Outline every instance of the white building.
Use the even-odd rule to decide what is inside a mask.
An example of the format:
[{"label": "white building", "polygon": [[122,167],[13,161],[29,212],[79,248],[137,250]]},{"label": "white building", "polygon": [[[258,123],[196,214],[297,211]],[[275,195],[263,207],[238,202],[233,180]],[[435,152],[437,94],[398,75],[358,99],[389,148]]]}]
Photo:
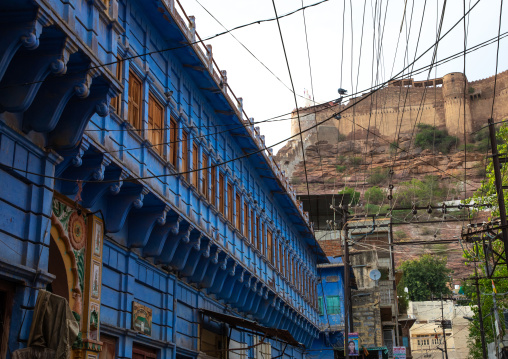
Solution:
[{"label": "white building", "polygon": [[448,356],[449,359],[453,359],[466,358],[468,354],[468,348],[467,341],[469,332],[468,329],[468,320],[464,318],[474,315],[469,306],[458,306],[452,301],[443,301],[443,310],[442,312],[440,299],[435,301],[409,302],[408,313],[409,317],[416,319],[416,322],[410,330],[412,353],[413,359],[434,358],[439,359],[443,358],[444,343],[443,336],[443,330],[441,326],[441,320],[444,319],[452,329],[445,329],[445,333]]}]

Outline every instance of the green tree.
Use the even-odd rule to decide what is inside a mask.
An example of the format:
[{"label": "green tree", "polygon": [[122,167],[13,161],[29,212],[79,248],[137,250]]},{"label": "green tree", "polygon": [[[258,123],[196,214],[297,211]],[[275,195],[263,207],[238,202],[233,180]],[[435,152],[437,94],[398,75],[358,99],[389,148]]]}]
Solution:
[{"label": "green tree", "polygon": [[[481,339],[481,335],[479,325],[479,310],[477,306],[478,300],[476,293],[475,282],[471,280],[464,281],[464,293],[470,300],[470,305],[474,313],[473,319],[469,325],[469,358],[482,358]],[[494,342],[493,315],[493,295],[492,281],[488,279],[479,279],[479,287],[481,308],[484,319],[484,331],[487,343]],[[493,170],[492,160],[489,160],[486,171],[486,179],[482,181],[482,185],[473,195],[470,201],[475,203],[488,204],[492,204],[492,218],[499,217],[499,207],[496,194],[495,184],[495,178]],[[485,278],[486,274],[484,265],[485,259],[485,254],[481,244],[477,243],[470,249],[464,252],[464,257],[467,265],[473,266],[475,261],[478,266],[478,276]],[[497,131],[496,136],[498,143],[498,153],[507,153],[508,149],[508,125],[503,125]],[[499,263],[496,267],[492,277],[506,278],[508,275],[508,270],[505,262],[501,259]],[[505,279],[493,279],[498,293],[504,293],[508,292],[508,281]],[[497,304],[500,317],[502,318],[502,308],[508,308],[508,299],[506,295],[497,297]],[[504,253],[504,246],[502,240],[497,240],[493,242],[493,249],[498,253]],[[508,173],[504,165],[501,172],[503,186],[508,185]],[[508,198],[508,191],[504,189],[505,203]],[[486,135],[482,134],[482,138],[477,139],[484,142]]]},{"label": "green tree", "polygon": [[381,204],[386,197],[386,193],[381,188],[377,186],[373,186],[365,191],[364,197],[366,202],[368,203],[375,204]]},{"label": "green tree", "polygon": [[[469,358],[473,359],[482,358],[481,335],[479,321],[479,311],[475,285],[475,281],[470,279],[463,282],[463,291],[470,301],[469,305],[474,313],[473,318],[469,325],[469,336],[468,340]],[[493,292],[492,281],[488,279],[480,279],[479,284],[480,300],[482,312],[484,319],[484,331],[487,344],[493,342],[495,337],[493,307]],[[474,265],[473,261],[477,261],[478,267],[478,276],[485,278],[486,274],[484,265],[485,255],[481,244],[479,245],[474,245],[472,249],[465,251],[464,256],[467,260],[466,264],[470,265]],[[501,320],[501,324],[503,327],[503,309],[508,308],[508,298],[504,295],[496,297],[498,313]],[[506,264],[502,261],[497,265],[492,277],[507,278],[508,272]],[[505,279],[494,279],[495,286],[498,293],[504,293],[508,292],[508,281]],[[503,253],[504,248],[502,241],[498,240],[493,243],[494,250],[499,253]],[[473,278],[474,274],[469,277]]]},{"label": "green tree", "polygon": [[338,194],[347,195],[349,196],[351,205],[355,205],[358,204],[360,197],[360,192],[356,191],[352,188],[346,186],[343,190],[338,192]]},{"label": "green tree", "polygon": [[402,262],[399,268],[403,274],[399,286],[408,287],[408,298],[412,301],[423,301],[430,300],[434,297],[438,297],[442,294],[445,295],[452,294],[448,285],[451,281],[451,276],[452,270],[446,267],[447,260],[446,257],[436,257],[426,253],[419,258]]}]

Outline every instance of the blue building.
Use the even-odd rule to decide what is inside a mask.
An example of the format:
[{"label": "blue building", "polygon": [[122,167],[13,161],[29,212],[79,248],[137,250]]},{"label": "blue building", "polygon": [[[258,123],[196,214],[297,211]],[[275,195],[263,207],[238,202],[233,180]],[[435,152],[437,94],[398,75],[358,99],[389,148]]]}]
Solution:
[{"label": "blue building", "polygon": [[29,346],[37,295],[42,288],[67,299],[79,329],[79,336],[71,338],[73,358],[135,358],[264,357],[301,358],[319,332],[316,265],[328,262],[317,242],[308,218],[290,185],[264,145],[264,139],[227,84],[227,73],[218,69],[210,46],[204,46],[196,31],[195,21],[173,0],[0,0],[0,295],[0,315],[4,324],[0,332],[0,356],[10,358],[15,350]]},{"label": "blue building", "polygon": [[319,269],[320,281],[317,286],[318,300],[319,323],[320,329],[319,337],[314,341],[309,352],[309,357],[316,359],[331,359],[344,356],[344,331],[345,327],[344,323],[346,312],[344,305],[344,265],[341,257],[334,258],[329,256],[330,263],[319,265]]}]

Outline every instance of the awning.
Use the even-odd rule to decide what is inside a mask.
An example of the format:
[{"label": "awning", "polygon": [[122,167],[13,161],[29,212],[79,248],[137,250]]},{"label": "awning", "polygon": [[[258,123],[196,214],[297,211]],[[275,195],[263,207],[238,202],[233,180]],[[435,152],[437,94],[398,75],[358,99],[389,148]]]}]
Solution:
[{"label": "awning", "polygon": [[200,310],[203,314],[222,322],[230,324],[232,326],[241,330],[241,328],[249,329],[256,332],[260,333],[265,334],[267,338],[275,338],[288,343],[290,345],[297,347],[303,345],[296,341],[290,333],[289,331],[281,329],[266,327],[256,323],[256,322],[243,318],[213,311],[202,309]]}]

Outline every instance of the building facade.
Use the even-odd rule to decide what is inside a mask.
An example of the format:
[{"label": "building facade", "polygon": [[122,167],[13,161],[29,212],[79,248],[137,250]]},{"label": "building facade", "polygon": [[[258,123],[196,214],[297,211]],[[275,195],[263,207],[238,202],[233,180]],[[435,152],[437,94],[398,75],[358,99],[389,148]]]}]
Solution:
[{"label": "building facade", "polygon": [[48,0],[0,0],[0,184],[0,310],[4,321],[0,338],[0,355],[9,358],[13,352],[30,344],[36,299],[42,288],[67,299],[80,330],[71,347],[74,358],[168,358],[225,357],[265,357],[301,358],[319,332],[316,264],[328,262],[316,241],[308,217],[287,180],[264,145],[264,137],[245,114],[241,98],[236,98],[227,84],[227,73],[218,69],[210,46],[204,46],[196,31],[196,22],[174,0]]},{"label": "building facade", "polygon": [[311,358],[328,359],[343,356],[344,352],[344,320],[346,312],[344,306],[344,266],[341,258],[337,258],[329,257],[331,263],[317,265],[320,278],[317,289],[318,295],[318,304],[320,332],[319,337],[313,343],[310,352]]},{"label": "building facade", "polygon": [[450,359],[467,357],[469,353],[468,343],[469,335],[469,321],[465,318],[472,317],[473,313],[472,309],[468,306],[459,306],[453,301],[446,301],[434,300],[436,301],[409,302],[408,315],[416,320],[416,322],[410,331],[411,339],[412,354],[414,358],[442,358],[444,350],[444,340],[441,319],[449,322],[445,327],[445,335],[447,347],[447,354]]}]

